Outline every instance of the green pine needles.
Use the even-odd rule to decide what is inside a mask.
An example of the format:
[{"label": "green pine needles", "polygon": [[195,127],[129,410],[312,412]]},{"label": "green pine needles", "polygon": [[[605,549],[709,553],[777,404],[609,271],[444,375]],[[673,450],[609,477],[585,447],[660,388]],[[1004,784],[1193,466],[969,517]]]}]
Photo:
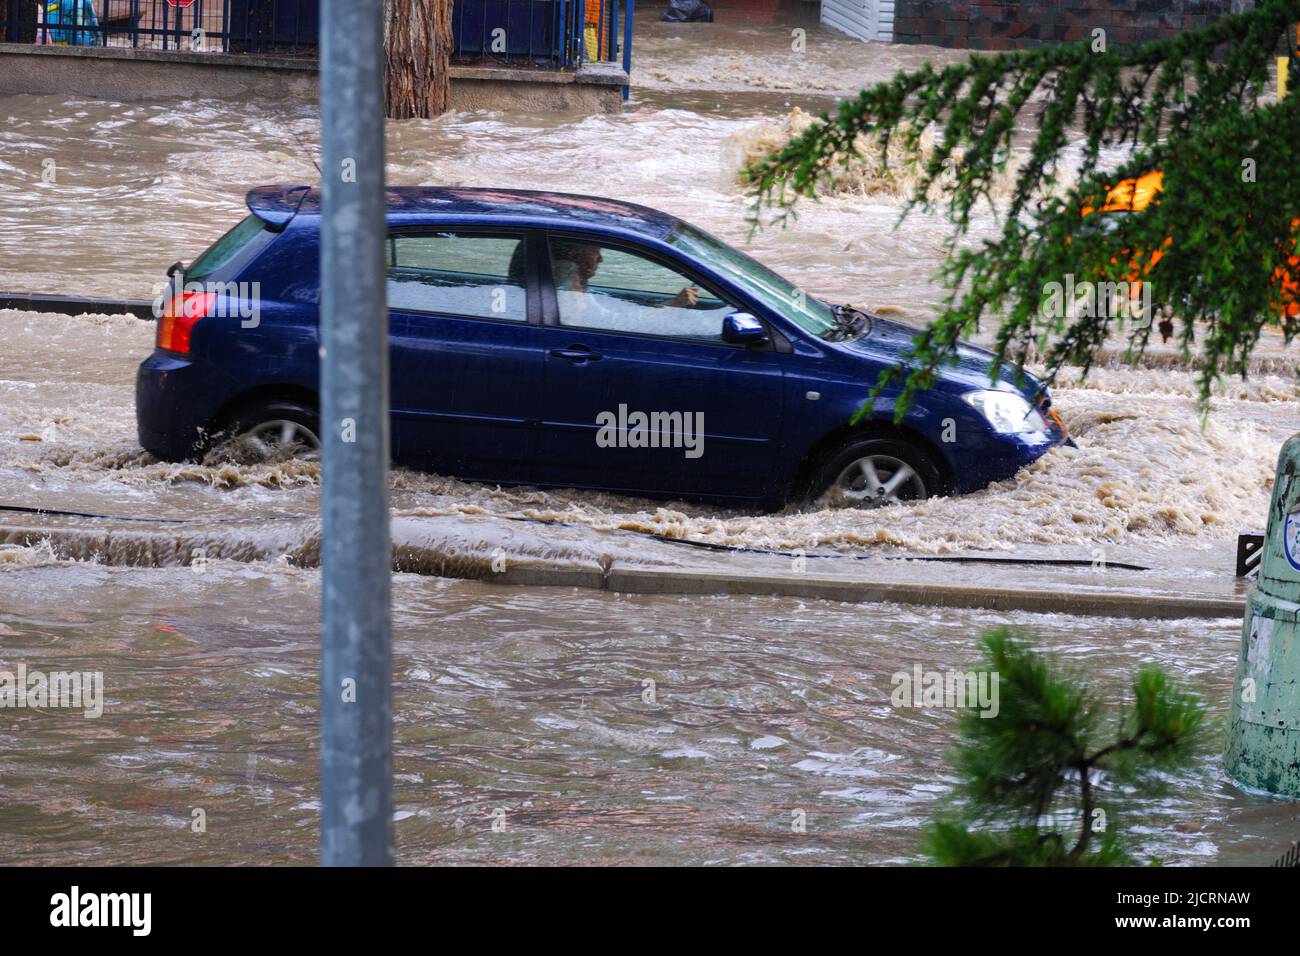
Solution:
[{"label": "green pine needles", "polygon": [[[1291,25],[1300,18],[1300,0],[1262,0],[1255,9],[1175,37],[1128,47],[1105,44],[1103,36],[1068,44],[979,56],[937,70],[928,65],[866,90],[745,172],[756,198],[752,222],[787,220],[838,164],[852,164],[859,149],[871,149],[885,164],[890,149],[915,169],[917,184],[899,223],[916,208],[945,213],[952,223],[940,277],[947,291],[938,317],[917,336],[909,362],[884,372],[872,394],[901,381],[898,416],[987,314],[999,318],[995,349],[1001,362],[1044,361],[1050,380],[1065,363],[1089,368],[1109,334],[1119,334],[1131,359],[1146,349],[1155,319],[1174,317],[1183,359],[1196,367],[1200,406],[1207,409],[1212,386],[1223,374],[1247,375],[1249,358],[1266,324],[1276,324],[1289,344],[1300,331],[1300,316],[1282,300],[1287,276],[1300,280],[1300,263],[1291,264],[1300,214],[1300,93],[1278,101],[1267,89],[1276,55],[1290,50],[1292,78],[1300,85]],[[1100,307],[1051,308],[1052,291],[1075,283],[1139,283],[1147,305],[1138,316]],[[1139,214],[1093,215],[1119,180],[1163,170],[1160,200]],[[996,214],[995,237],[969,235],[976,211],[986,203]],[[927,127],[941,132],[933,145],[921,137]]]},{"label": "green pine needles", "polygon": [[1120,803],[1156,789],[1161,773],[1187,766],[1194,760],[1205,737],[1205,710],[1199,699],[1177,687],[1160,668],[1143,668],[1132,683],[1132,702],[1112,715],[1088,688],[1031,648],[1025,640],[1005,628],[986,634],[982,640],[987,670],[998,677],[999,710],[995,717],[982,716],[978,708],[967,709],[959,720],[959,739],[952,760],[960,779],[950,807],[939,812],[926,835],[922,849],[932,863],[949,866],[1033,866],[1132,865],[1118,821]]}]

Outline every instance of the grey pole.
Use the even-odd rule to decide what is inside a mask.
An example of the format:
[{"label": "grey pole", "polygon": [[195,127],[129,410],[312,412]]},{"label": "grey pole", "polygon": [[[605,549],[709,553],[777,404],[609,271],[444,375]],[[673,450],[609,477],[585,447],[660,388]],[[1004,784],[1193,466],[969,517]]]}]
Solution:
[{"label": "grey pole", "polygon": [[322,216],[321,223],[321,427],[323,478],[321,705],[321,864],[331,866],[392,864],[393,845],[390,597],[388,343],[383,246],[386,233],[384,183],[383,0],[323,0],[321,27]]}]

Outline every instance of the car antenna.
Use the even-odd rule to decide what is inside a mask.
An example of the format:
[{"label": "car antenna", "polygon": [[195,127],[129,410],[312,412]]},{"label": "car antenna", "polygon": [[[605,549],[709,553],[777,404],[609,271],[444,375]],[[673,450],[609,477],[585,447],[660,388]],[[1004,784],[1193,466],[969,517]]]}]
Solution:
[{"label": "car antenna", "polygon": [[316,168],[319,174],[323,177],[323,170],[307,145],[292,127],[288,125],[289,132],[307,154],[309,159]]}]

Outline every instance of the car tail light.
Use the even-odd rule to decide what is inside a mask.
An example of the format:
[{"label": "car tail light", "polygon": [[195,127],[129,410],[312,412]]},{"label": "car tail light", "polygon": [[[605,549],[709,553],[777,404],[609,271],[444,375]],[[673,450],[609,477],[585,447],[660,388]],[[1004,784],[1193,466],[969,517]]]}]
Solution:
[{"label": "car tail light", "polygon": [[198,320],[213,313],[218,294],[208,291],[185,291],[174,296],[169,300],[158,320],[156,343],[158,348],[184,354],[189,352],[192,328]]}]

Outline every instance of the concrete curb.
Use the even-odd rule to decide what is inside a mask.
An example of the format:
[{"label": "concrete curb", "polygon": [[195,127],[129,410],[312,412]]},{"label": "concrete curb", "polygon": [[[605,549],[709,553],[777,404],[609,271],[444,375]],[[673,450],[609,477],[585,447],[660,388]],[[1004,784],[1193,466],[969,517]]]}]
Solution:
[{"label": "concrete curb", "polygon": [[[88,59],[183,64],[232,69],[263,69],[305,73],[315,75],[319,73],[319,61],[315,55],[292,56],[271,54],[210,51],[192,51],[181,49],[160,50],[147,48],[46,45],[0,42],[0,54],[79,59]],[[612,63],[585,63],[576,69],[558,70],[490,63],[484,64],[451,63],[448,70],[451,79],[481,79],[552,84],[583,83],[623,87],[629,82],[628,75],[620,65]],[[187,33],[182,42],[189,42]]]},{"label": "concrete curb", "polygon": [[777,575],[654,568],[612,568],[605,584],[609,590],[633,593],[678,594],[774,595],[860,603],[890,602],[914,605],[1095,616],[1167,619],[1191,618],[1242,617],[1245,600],[1152,593],[1042,590],[894,582],[878,583],[806,575]]},{"label": "concrete curb", "polygon": [[[1051,581],[1041,589],[911,582],[861,581],[842,576],[751,571],[721,571],[704,567],[676,567],[603,565],[593,560],[566,563],[507,557],[502,571],[493,570],[493,556],[465,551],[454,553],[415,544],[394,542],[393,571],[511,586],[584,588],[630,594],[776,596],[856,603],[895,603],[922,606],[1147,619],[1242,618],[1246,598],[1202,596],[1165,592],[1105,591],[1064,586]],[[203,548],[208,558],[241,561],[273,560],[276,554],[289,554],[292,563],[310,568],[319,562],[318,539],[312,535],[303,540],[287,525],[266,528],[257,542],[230,543],[199,528],[172,526],[163,531],[117,528],[82,529],[0,526],[0,544],[31,546],[47,541],[58,556],[113,565],[156,567],[188,565],[195,548]]]},{"label": "concrete curb", "polygon": [[98,314],[114,315],[129,314],[141,319],[151,320],[156,318],[153,301],[147,300],[78,297],[42,294],[29,294],[0,292],[0,310],[16,310],[69,315]]},{"label": "concrete curb", "polygon": [[[129,102],[202,96],[315,103],[319,98],[318,65],[316,58],[212,52],[0,43],[0,94],[72,95]],[[453,64],[450,68],[452,109],[465,111],[515,109],[539,112],[617,113],[622,109],[622,90],[631,80],[618,64],[587,64],[577,69],[557,70],[490,64]]]}]

